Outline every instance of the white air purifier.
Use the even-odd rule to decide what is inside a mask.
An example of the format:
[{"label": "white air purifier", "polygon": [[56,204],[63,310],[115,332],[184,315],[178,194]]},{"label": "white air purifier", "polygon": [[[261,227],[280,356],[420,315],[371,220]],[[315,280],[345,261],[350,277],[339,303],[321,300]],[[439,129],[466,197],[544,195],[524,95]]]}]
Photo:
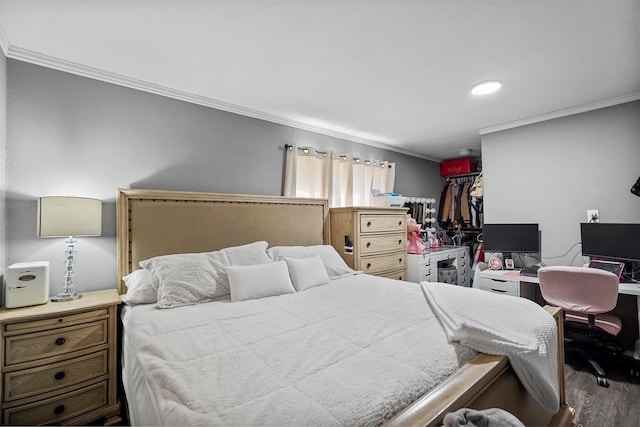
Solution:
[{"label": "white air purifier", "polygon": [[47,303],[49,299],[49,261],[39,261],[37,262],[31,262],[17,263],[10,265],[7,269],[5,280],[5,306],[8,308],[15,308],[43,304]]}]

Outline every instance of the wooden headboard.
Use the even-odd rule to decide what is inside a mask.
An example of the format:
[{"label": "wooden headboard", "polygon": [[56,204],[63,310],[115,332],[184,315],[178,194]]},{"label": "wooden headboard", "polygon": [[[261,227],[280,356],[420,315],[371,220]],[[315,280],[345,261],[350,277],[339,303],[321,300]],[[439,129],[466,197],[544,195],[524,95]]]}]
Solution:
[{"label": "wooden headboard", "polygon": [[[283,197],[154,190],[119,189],[117,201],[117,253],[119,278],[139,268],[139,261],[156,256],[178,253],[205,252],[265,240],[272,246],[329,244],[328,203],[325,199],[288,198]],[[124,285],[119,279],[118,289],[120,293],[126,292]]]}]

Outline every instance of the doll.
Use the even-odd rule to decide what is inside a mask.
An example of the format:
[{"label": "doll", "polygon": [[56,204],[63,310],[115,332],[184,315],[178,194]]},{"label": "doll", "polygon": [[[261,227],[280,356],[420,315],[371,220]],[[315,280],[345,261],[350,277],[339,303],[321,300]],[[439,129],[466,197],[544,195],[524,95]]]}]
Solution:
[{"label": "doll", "polygon": [[407,214],[407,253],[414,254],[425,254],[425,246],[420,234],[420,227],[417,223],[414,218]]}]

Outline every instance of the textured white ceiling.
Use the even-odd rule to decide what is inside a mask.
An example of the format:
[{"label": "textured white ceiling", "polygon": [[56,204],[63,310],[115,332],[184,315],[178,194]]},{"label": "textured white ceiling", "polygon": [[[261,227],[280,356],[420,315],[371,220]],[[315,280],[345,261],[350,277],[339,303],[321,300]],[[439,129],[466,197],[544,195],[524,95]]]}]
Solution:
[{"label": "textured white ceiling", "polygon": [[[435,159],[457,158],[460,149],[469,148],[478,154],[480,146],[479,130],[499,128],[506,123],[528,123],[532,117],[554,117],[557,111],[576,111],[640,98],[640,0],[538,1],[495,1],[355,0],[351,1],[187,0],[0,0],[0,42],[6,56],[158,93],[379,146],[389,145],[400,151]],[[480,99],[469,94],[470,85],[488,79],[502,80],[503,90]]]}]

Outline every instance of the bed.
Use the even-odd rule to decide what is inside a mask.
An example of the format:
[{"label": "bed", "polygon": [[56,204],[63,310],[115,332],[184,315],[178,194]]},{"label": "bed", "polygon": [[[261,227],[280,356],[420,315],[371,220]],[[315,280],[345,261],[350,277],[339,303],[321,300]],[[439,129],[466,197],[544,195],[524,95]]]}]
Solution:
[{"label": "bed", "polygon": [[[444,333],[425,332],[438,327],[439,321],[428,308],[419,285],[360,274],[343,268],[329,244],[327,200],[152,190],[121,189],[117,201],[118,274],[129,279],[118,284],[124,299],[136,297],[130,277],[151,271],[154,277],[164,277],[167,260],[184,263],[184,257],[224,264],[230,278],[213,292],[197,288],[189,295],[156,289],[153,297],[140,293],[142,303],[127,304],[122,311],[123,333],[122,376],[131,425],[286,425],[440,425],[446,413],[465,407],[479,409],[500,407],[514,414],[526,425],[571,425],[572,411],[564,400],[563,353],[559,345],[557,369],[559,392],[556,413],[545,411],[520,382],[506,357],[483,354],[457,343],[448,343]],[[264,295],[253,295],[249,279],[281,277],[284,262],[294,283],[294,290],[272,289]],[[325,265],[327,277],[319,283],[309,283],[310,273],[320,265]],[[562,343],[561,312],[549,310],[559,326],[558,341]],[[267,253],[271,265],[246,258],[249,251],[254,258]],[[216,280],[217,269],[205,273]],[[432,361],[424,361],[428,351]]]}]

